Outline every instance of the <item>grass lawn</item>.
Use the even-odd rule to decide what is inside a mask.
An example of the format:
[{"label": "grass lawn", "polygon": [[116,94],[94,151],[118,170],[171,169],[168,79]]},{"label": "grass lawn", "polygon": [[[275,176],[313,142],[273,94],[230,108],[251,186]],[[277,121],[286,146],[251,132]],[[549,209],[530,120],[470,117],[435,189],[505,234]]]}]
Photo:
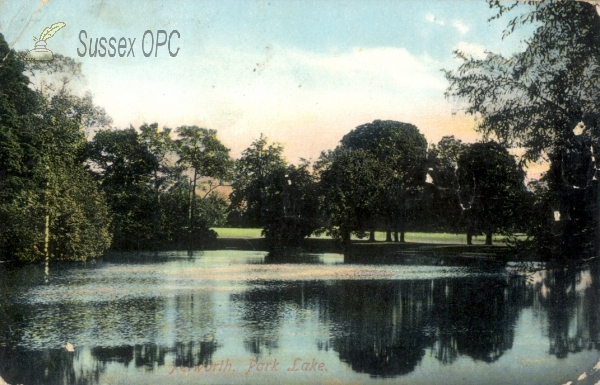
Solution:
[{"label": "grass lawn", "polygon": [[[433,243],[464,244],[466,244],[466,234],[444,233],[432,233],[408,232],[405,235],[405,242]],[[473,244],[485,244],[485,236],[474,236],[472,240]],[[378,241],[384,241],[386,237],[386,232],[375,232],[375,239]],[[497,236],[493,236],[493,243],[503,243],[504,236],[499,235]]]},{"label": "grass lawn", "polygon": [[260,238],[262,229],[258,228],[211,228],[218,233],[218,238]]},{"label": "grass lawn", "polygon": [[[416,233],[410,232],[405,234],[405,238],[406,242],[433,243],[462,244],[466,244],[466,234],[440,233]],[[252,228],[213,228],[218,234],[219,238],[260,238],[262,229]],[[375,232],[375,239],[378,241],[385,241],[385,232]],[[480,236],[478,237],[473,237],[473,244],[483,244],[485,241],[485,236]],[[493,242],[497,244],[503,243],[504,236],[493,236]],[[329,237],[323,236],[320,238],[327,238]]]}]

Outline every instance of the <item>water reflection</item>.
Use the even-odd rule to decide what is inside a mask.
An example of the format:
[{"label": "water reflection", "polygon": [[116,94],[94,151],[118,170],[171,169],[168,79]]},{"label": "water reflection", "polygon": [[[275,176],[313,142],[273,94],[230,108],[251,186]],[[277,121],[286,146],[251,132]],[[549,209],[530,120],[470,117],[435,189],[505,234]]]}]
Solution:
[{"label": "water reflection", "polygon": [[96,364],[91,368],[82,369],[77,370],[75,364],[80,358],[79,353],[70,353],[63,349],[50,349],[42,351],[29,351],[25,350],[0,348],[0,374],[6,383],[11,384],[83,384],[97,384],[102,369]]},{"label": "water reflection", "polygon": [[273,282],[232,297],[233,301],[240,302],[245,312],[247,347],[250,352],[258,354],[265,348],[279,347],[278,334],[286,309],[318,309],[322,323],[330,324],[331,334],[329,341],[317,341],[317,348],[331,348],[339,354],[339,358],[350,365],[354,371],[385,377],[401,375],[413,371],[428,349],[435,351],[436,358],[445,363],[451,363],[458,355],[467,355],[477,360],[493,363],[513,344],[515,322],[527,291],[523,280],[479,278],[467,280],[449,279],[401,281],[371,281],[313,282],[282,285]]},{"label": "water reflection", "polygon": [[338,325],[332,339],[333,349],[338,352],[341,360],[350,364],[353,370],[379,376],[392,376],[412,372],[425,353],[425,348],[435,342],[435,335],[425,331],[430,323],[433,303],[430,281],[410,281],[401,283],[387,282],[359,282],[352,284],[344,281],[333,286],[332,295],[328,296],[328,305],[332,322]]},{"label": "water reflection", "polygon": [[597,266],[592,266],[589,271],[579,272],[566,269],[557,269],[543,273],[535,284],[535,291],[541,313],[547,317],[547,335],[549,339],[549,353],[559,358],[565,358],[571,353],[576,353],[583,350],[596,349],[600,347],[598,343],[600,335],[598,328],[598,320],[600,316],[600,309],[598,305],[600,298],[599,270]]},{"label": "water reflection", "polygon": [[[585,271],[559,269],[537,273],[530,282],[498,272],[453,277],[440,273],[432,279],[252,280],[237,282],[182,278],[183,271],[204,262],[157,262],[156,271],[167,271],[164,275],[140,269],[136,263],[121,264],[100,274],[94,267],[69,267],[55,274],[47,286],[43,284],[43,271],[0,273],[4,298],[0,306],[0,377],[11,384],[97,384],[116,366],[138,372],[164,374],[174,366],[192,368],[207,366],[224,358],[247,360],[247,357],[281,358],[294,351],[299,343],[307,354],[332,354],[349,370],[374,377],[391,378],[415,372],[434,361],[441,365],[458,365],[462,356],[476,362],[493,364],[512,351],[522,335],[517,328],[524,310],[529,309],[535,316],[527,326],[547,339],[543,354],[566,360],[585,350],[599,350],[600,332],[600,272],[597,266]],[[70,353],[63,348],[66,341],[74,342],[77,351]],[[314,268],[304,262],[295,265],[299,272]],[[278,269],[277,265],[264,265],[264,269]]]},{"label": "water reflection", "polygon": [[[121,364],[126,368],[130,367],[152,371],[162,367],[166,370],[174,366],[192,368],[212,365],[212,356],[217,349],[217,344],[213,341],[208,342],[204,341],[196,342],[191,341],[186,343],[177,343],[171,348],[149,344],[145,345],[106,347],[92,347],[89,352],[77,350],[73,352],[68,352],[64,349],[52,349],[41,351],[34,351],[15,349],[0,349],[0,372],[3,379],[10,384],[94,384],[103,383],[100,379],[101,375],[105,372],[108,364],[115,363]],[[173,362],[165,362],[168,355],[173,356]],[[94,363],[86,367],[80,363],[89,361]],[[89,353],[91,357],[85,357]]]}]

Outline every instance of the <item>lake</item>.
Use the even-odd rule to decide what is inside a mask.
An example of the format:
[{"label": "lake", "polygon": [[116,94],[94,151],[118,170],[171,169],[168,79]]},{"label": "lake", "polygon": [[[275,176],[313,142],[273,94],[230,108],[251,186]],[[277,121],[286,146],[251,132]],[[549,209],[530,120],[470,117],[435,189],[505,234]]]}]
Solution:
[{"label": "lake", "polygon": [[[253,383],[504,384],[594,384],[599,380],[600,278],[598,267],[581,271],[556,270],[516,275],[511,269],[440,266],[345,264],[342,254],[308,255],[285,264],[267,263],[264,252],[234,251],[177,252],[112,255],[101,261],[78,264],[51,264],[47,273],[42,265],[0,270],[1,299],[0,326],[0,376],[8,384],[241,384]],[[66,351],[67,343],[72,344],[74,351]]]}]

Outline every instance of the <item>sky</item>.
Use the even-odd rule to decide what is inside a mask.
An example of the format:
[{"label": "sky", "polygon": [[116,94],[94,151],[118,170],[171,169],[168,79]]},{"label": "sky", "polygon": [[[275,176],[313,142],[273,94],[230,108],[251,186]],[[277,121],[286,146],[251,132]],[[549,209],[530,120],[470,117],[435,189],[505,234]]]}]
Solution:
[{"label": "sky", "polygon": [[[104,108],[117,128],[138,127],[145,122],[173,128],[183,125],[194,125],[218,130],[218,136],[235,158],[262,134],[284,146],[287,159],[295,164],[300,158],[317,159],[321,151],[334,148],[342,137],[357,126],[379,119],[413,123],[433,144],[447,134],[471,143],[479,139],[473,118],[456,111],[457,103],[445,99],[444,92],[448,84],[441,69],[454,70],[462,63],[452,55],[456,49],[480,58],[486,50],[507,55],[525,49],[524,41],[532,31],[524,29],[503,40],[502,35],[509,18],[487,21],[496,12],[483,0],[372,0],[323,0],[319,1],[271,0],[168,2],[99,0],[74,2],[63,0],[0,0],[0,31],[12,48],[25,51],[34,48],[33,36],[39,37],[44,28],[60,21],[67,25],[47,41],[48,48],[57,53],[75,58],[82,63],[86,89],[92,93],[95,104]],[[132,57],[92,57],[84,47],[102,37],[135,40]],[[158,29],[171,34],[171,53],[179,49],[175,57],[170,56],[167,45],[156,47]]]}]

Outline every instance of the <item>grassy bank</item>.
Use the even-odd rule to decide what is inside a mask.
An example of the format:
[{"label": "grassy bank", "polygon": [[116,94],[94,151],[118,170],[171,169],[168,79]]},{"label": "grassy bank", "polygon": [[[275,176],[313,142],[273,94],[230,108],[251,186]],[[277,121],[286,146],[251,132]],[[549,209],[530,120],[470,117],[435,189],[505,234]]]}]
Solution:
[{"label": "grassy bank", "polygon": [[[423,264],[469,266],[476,264],[508,260],[512,259],[508,248],[501,245],[488,246],[482,245],[475,245],[469,246],[461,244],[427,243],[408,242],[404,243],[382,242],[370,242],[362,240],[353,241],[351,246],[345,253],[339,242],[329,238],[310,238],[305,240],[303,247],[299,249],[293,249],[283,250],[276,258],[279,262],[288,261],[294,261],[297,256],[306,253],[312,254],[333,253],[345,254],[345,261],[351,263],[390,263]],[[213,246],[217,250],[247,250],[267,252],[268,248],[264,238],[235,238],[218,238]]]},{"label": "grassy bank", "polygon": [[[503,243],[503,237],[494,237],[494,246],[484,246],[484,237],[477,237],[471,246],[466,245],[466,235],[460,234],[438,233],[407,233],[405,237],[406,243],[384,242],[386,233],[376,232],[376,242],[370,242],[364,239],[353,239],[351,247],[345,253],[347,261],[355,263],[399,263],[452,264],[465,266],[482,261],[502,261],[511,259],[510,251]],[[261,229],[241,228],[214,228],[219,235],[213,247],[219,249],[267,251],[268,249],[265,239],[260,236]],[[314,237],[306,239],[301,250],[287,250],[293,254],[298,251],[305,253],[344,253],[340,243],[326,236]]]},{"label": "grassy bank", "polygon": [[[466,234],[440,233],[432,233],[410,232],[405,234],[405,238],[406,242],[428,243],[439,244],[466,244]],[[218,234],[219,238],[241,238],[246,239],[257,238],[261,238],[261,233],[262,229],[252,228],[213,228]],[[485,240],[483,235],[478,237],[473,237],[473,241],[474,245],[480,244],[484,244]],[[386,236],[385,232],[376,232],[375,237],[376,241],[384,241]],[[497,244],[503,244],[504,236],[493,236],[493,242]],[[319,237],[312,237],[309,239],[330,239],[326,235]]]}]

